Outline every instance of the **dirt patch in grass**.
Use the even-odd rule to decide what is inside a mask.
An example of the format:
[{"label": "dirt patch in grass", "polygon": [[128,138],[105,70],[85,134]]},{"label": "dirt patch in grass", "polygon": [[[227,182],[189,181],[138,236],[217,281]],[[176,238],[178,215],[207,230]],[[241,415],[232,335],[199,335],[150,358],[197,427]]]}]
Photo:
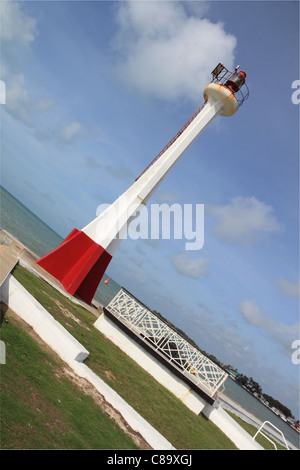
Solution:
[{"label": "dirt patch in grass", "polygon": [[65,376],[69,378],[79,389],[83,393],[92,397],[94,401],[101,409],[105,413],[118,424],[118,425],[133,441],[140,449],[152,449],[142,436],[131,428],[121,414],[108,403],[105,399],[86,379],[79,377],[69,368],[64,368],[63,372]]},{"label": "dirt patch in grass", "polygon": [[[58,299],[56,299],[52,298],[52,299],[56,305],[57,305],[60,310],[60,311],[66,318],[70,318],[71,319],[75,322],[81,327],[86,329],[90,332],[90,328],[70,311],[70,310],[64,307]],[[47,293],[44,294],[47,295]]]}]

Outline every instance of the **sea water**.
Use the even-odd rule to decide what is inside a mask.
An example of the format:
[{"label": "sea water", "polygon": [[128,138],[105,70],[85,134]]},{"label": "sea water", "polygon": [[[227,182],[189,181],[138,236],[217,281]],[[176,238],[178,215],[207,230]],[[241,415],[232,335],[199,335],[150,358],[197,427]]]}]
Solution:
[{"label": "sea water", "polygon": [[[6,230],[37,255],[41,257],[58,246],[62,242],[62,238],[20,202],[2,187],[0,185],[0,196],[1,208],[0,217],[0,228]],[[286,423],[258,400],[235,382],[229,378],[225,381],[225,395],[262,421],[269,421],[275,426],[282,431],[286,439],[299,448],[299,434],[295,431]],[[99,301],[103,306],[107,305],[120,289],[120,285],[110,278],[107,284],[104,283],[108,278],[107,272],[103,277],[95,294],[95,299]]]}]

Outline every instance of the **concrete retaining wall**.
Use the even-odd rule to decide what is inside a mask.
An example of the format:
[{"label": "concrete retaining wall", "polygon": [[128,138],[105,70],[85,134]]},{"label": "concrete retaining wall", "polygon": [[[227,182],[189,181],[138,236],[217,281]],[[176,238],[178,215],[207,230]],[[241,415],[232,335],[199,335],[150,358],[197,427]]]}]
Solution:
[{"label": "concrete retaining wall", "polygon": [[255,441],[252,438],[222,407],[208,405],[203,409],[202,414],[215,424],[218,428],[224,432],[237,447],[241,450],[263,450],[263,447]]},{"label": "concrete retaining wall", "polygon": [[30,325],[43,340],[55,351],[59,354],[62,359],[68,361],[70,360],[83,361],[88,357],[89,353],[60,323],[56,321],[34,297],[30,295],[26,289],[25,289],[10,273],[1,287],[1,300],[20,316],[26,323]]},{"label": "concrete retaining wall", "polygon": [[102,314],[93,325],[130,357],[134,360],[160,383],[170,391],[178,398],[192,411],[198,415],[207,403],[206,401],[168,369],[164,366],[133,339],[131,338],[114,323],[104,314]]}]

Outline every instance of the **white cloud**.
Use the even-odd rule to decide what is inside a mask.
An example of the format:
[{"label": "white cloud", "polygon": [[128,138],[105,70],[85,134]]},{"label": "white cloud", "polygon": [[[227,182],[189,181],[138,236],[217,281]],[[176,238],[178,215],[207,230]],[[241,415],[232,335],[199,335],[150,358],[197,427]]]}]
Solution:
[{"label": "white cloud", "polygon": [[176,270],[181,274],[186,275],[192,278],[196,279],[202,276],[207,276],[210,272],[205,268],[210,264],[210,260],[200,257],[196,258],[192,258],[189,253],[185,252],[177,255],[172,255],[171,258],[172,263]]},{"label": "white cloud", "polygon": [[130,168],[122,164],[117,165],[119,166],[110,165],[106,165],[105,167],[109,174],[116,178],[120,180],[131,180],[134,178],[134,174]]},{"label": "white cloud", "polygon": [[40,97],[42,98],[39,98],[34,107],[34,110],[37,111],[44,111],[50,109],[55,105],[55,101],[49,98],[44,97]]},{"label": "white cloud", "polygon": [[[214,311],[203,304],[199,304],[199,310],[191,318],[192,329],[194,332],[194,338],[199,338],[198,343],[199,347],[209,353],[216,355],[217,358],[223,362],[229,363],[238,368],[241,363],[245,364],[245,358],[247,358],[246,362],[247,366],[255,359],[255,352],[253,348],[253,341],[243,337],[237,332],[236,328],[232,326],[230,321],[224,324],[220,322],[221,316],[220,312]],[[245,374],[245,369],[241,371]]]},{"label": "white cloud", "polygon": [[[100,162],[92,156],[89,156],[85,158],[85,163],[86,161],[87,166],[93,170],[99,169],[102,166]],[[102,199],[102,197],[99,198]]]},{"label": "white cloud", "polygon": [[276,280],[276,283],[280,290],[284,293],[292,297],[299,298],[299,281],[294,283],[289,281],[284,278],[280,278]]},{"label": "white cloud", "polygon": [[0,37],[1,41],[6,42],[20,42],[23,46],[29,44],[35,39],[36,33],[36,20],[30,17],[23,12],[22,7],[19,3],[11,1],[5,1],[1,3],[1,20]]},{"label": "white cloud", "polygon": [[83,127],[80,123],[76,121],[73,121],[68,124],[65,125],[62,129],[60,135],[63,141],[67,143],[71,142],[77,138],[83,137],[85,133],[85,131]]},{"label": "white cloud", "polygon": [[37,35],[37,20],[26,13],[21,2],[5,1],[1,3],[1,18],[0,39],[2,47],[1,79],[5,82],[6,88],[6,103],[5,110],[15,118],[30,126],[32,125],[33,113],[36,111],[44,111],[50,109],[55,102],[46,97],[38,97],[35,103],[34,102],[28,88],[28,84],[31,80],[26,80],[26,76],[24,73],[27,63],[32,63],[32,54],[31,45]]},{"label": "white cloud", "polygon": [[207,19],[198,17],[189,8],[190,14],[180,2],[130,2],[119,2],[117,19],[120,29],[119,34],[114,43],[115,48],[121,57],[118,63],[118,71],[121,78],[141,92],[160,98],[172,100],[180,98],[187,98],[199,102],[202,98],[203,89],[211,77],[210,72],[220,61],[229,68],[234,68],[234,51],[236,44],[236,38],[225,31],[221,23],[214,24]]},{"label": "white cloud", "polygon": [[232,199],[230,204],[222,206],[214,206],[206,209],[216,218],[216,223],[214,229],[214,234],[220,238],[233,243],[240,243],[248,245],[258,242],[262,237],[263,234],[281,230],[280,226],[276,218],[273,214],[273,208],[258,200],[254,197],[245,198],[239,197]]},{"label": "white cloud", "polygon": [[2,75],[6,88],[6,103],[5,109],[15,118],[30,126],[31,127],[35,112],[44,112],[52,108],[55,104],[54,100],[46,97],[40,97],[34,102],[27,88],[25,76],[22,72],[12,72],[10,68],[3,65],[2,70]]},{"label": "white cloud", "polygon": [[12,116],[20,120],[26,124],[31,125],[30,106],[30,102],[27,90],[26,89],[24,81],[24,75],[20,73],[21,74],[16,74],[8,75],[8,81],[6,78],[6,108]]},{"label": "white cloud", "polygon": [[1,77],[4,81],[6,85],[6,109],[15,117],[19,118],[24,122],[29,123],[30,119],[27,109],[29,101],[28,93],[25,87],[25,80],[24,75],[20,70],[20,58],[24,59],[25,53],[30,48],[26,47],[35,39],[36,33],[36,20],[27,15],[23,12],[22,7],[19,3],[10,1],[1,2],[1,17],[0,40],[2,44],[2,52]]},{"label": "white cloud", "polygon": [[293,353],[291,347],[293,341],[299,337],[299,322],[296,322],[292,325],[287,325],[269,316],[267,311],[257,306],[254,300],[243,300],[239,306],[239,310],[243,317],[249,324],[266,332],[278,343],[282,346],[285,353],[289,356]]}]

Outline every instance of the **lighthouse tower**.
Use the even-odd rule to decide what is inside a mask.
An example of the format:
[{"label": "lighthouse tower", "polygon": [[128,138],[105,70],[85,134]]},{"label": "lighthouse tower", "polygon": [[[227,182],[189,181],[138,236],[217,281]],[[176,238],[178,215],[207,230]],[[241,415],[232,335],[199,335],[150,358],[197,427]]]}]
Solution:
[{"label": "lighthouse tower", "polygon": [[38,260],[36,263],[61,282],[67,292],[80,298],[90,304],[103,275],[117,248],[127,231],[129,224],[139,213],[172,168],[192,143],[217,115],[228,116],[233,115],[248,96],[248,89],[245,83],[246,73],[242,71],[238,72],[238,67],[232,73],[219,63],[212,73],[212,80],[204,89],[204,103],[154,159],[129,188],[113,203],[102,213],[81,230],[75,228],[57,248]]}]

